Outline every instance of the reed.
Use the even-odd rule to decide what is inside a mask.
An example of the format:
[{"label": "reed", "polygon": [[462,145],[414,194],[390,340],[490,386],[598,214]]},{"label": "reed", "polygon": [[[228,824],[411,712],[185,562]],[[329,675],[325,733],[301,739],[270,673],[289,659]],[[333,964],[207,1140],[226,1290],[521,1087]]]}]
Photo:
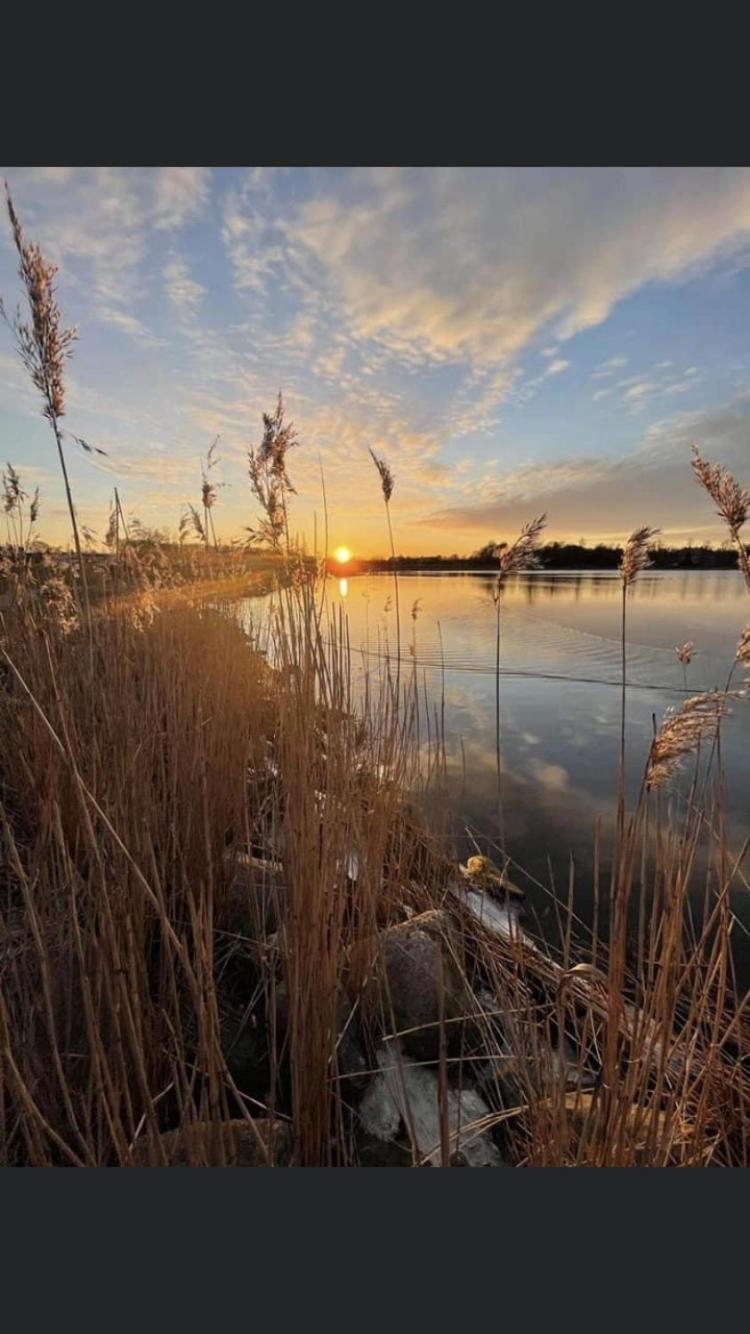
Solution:
[{"label": "reed", "polygon": [[381,484],[381,488],[386,514],[394,582],[397,646],[397,658],[395,696],[398,705],[400,699],[401,639],[401,632],[398,572],[396,562],[396,556],[390,510],[390,503],[395,484],[393,472],[387,462],[370,449],[370,454],[379,476]]},{"label": "reed", "polygon": [[[622,557],[622,714],[619,800],[608,901],[597,902],[606,869],[597,834],[590,861],[598,908],[591,928],[576,918],[576,868],[562,894],[545,885],[560,928],[547,941],[524,930],[513,907],[526,876],[502,843],[503,867],[475,858],[460,869],[451,848],[419,811],[436,811],[446,764],[441,710],[427,703],[423,741],[417,680],[403,702],[388,680],[355,681],[346,617],[326,600],[324,567],[307,558],[290,537],[288,451],[299,442],[280,398],[248,460],[251,492],[261,511],[250,529],[257,589],[271,590],[261,619],[244,616],[231,570],[246,552],[219,552],[211,516],[216,491],[206,462],[200,508],[187,505],[180,545],[167,545],[124,517],[116,494],[110,547],[91,600],[58,426],[65,402],[62,366],[73,333],[62,333],[49,266],[26,241],[9,203],[33,324],[14,327],[58,444],[85,599],[81,606],[67,559],[25,560],[38,508],[9,464],[2,485],[11,538],[2,573],[13,593],[0,630],[0,1164],[116,1166],[233,1163],[242,1149],[255,1164],[350,1165],[362,1163],[362,1087],[383,1075],[400,1107],[400,1152],[411,1164],[449,1164],[484,1136],[512,1165],[750,1165],[749,997],[735,982],[733,895],[747,892],[746,853],[728,841],[722,801],[720,733],[739,690],[715,691],[688,699],[656,728],[633,807],[625,814],[626,601],[656,530],[637,529]],[[437,954],[437,1006],[430,1058],[404,1058],[416,1026],[399,1019],[384,960],[392,928],[402,937],[417,921],[423,950]],[[500,602],[505,579],[535,565],[544,515],[500,553],[496,588],[496,737],[500,780]],[[747,580],[741,537],[749,497],[723,470],[696,457],[696,472],[730,529]],[[394,485],[390,467],[373,453],[386,507],[398,620],[398,575],[389,507]],[[665,802],[691,761],[695,771],[678,813]],[[740,637],[732,667],[750,668],[750,626]],[[418,1102],[425,1085],[435,1092],[427,1124]],[[686,668],[692,643],[677,652]]]},{"label": "reed", "polygon": [[495,706],[496,730],[496,763],[498,806],[498,822],[500,845],[503,850],[505,842],[502,791],[500,704],[501,599],[504,586],[510,576],[535,569],[539,566],[538,551],[546,524],[546,513],[522,527],[520,534],[510,546],[497,546],[495,553],[499,563],[493,591],[493,598],[496,614]]},{"label": "reed", "polygon": [[90,608],[87,582],[78,526],[65,458],[60,421],[65,411],[65,362],[72,352],[72,344],[78,335],[75,328],[62,328],[62,315],[55,296],[54,280],[57,272],[56,266],[46,261],[39,247],[26,239],[6,182],[6,203],[14,242],[19,258],[19,272],[28,305],[30,322],[23,321],[19,310],[12,319],[7,316],[4,305],[0,298],[0,311],[12,331],[21,360],[33,383],[42,396],[43,412],[54,434],[74,539],[87,618],[90,623]]},{"label": "reed", "polygon": [[[192,601],[189,588],[154,593],[151,606],[111,598],[93,617],[96,675],[80,671],[88,636],[32,588],[3,626],[3,760],[0,817],[4,850],[0,960],[0,1044],[4,1098],[0,1141],[5,1162],[112,1164],[163,1162],[166,1130],[194,1128],[189,1162],[222,1162],[233,1152],[226,1127],[240,1119],[261,1150],[258,1116],[288,1125],[295,1161],[310,1164],[356,1162],[351,1075],[342,1056],[342,1013],[359,1017],[375,976],[383,928],[436,907],[452,922],[444,945],[462,980],[465,1034],[456,1046],[448,1024],[444,1052],[444,1148],[451,1158],[449,1100],[456,1081],[490,1066],[490,1126],[510,1162],[600,1164],[746,1162],[748,1091],[736,1056],[747,1049],[744,1002],[733,993],[730,893],[742,874],[741,854],[713,845],[718,813],[689,806],[681,827],[663,823],[651,839],[649,804],[716,721],[724,697],[684,710],[660,731],[646,763],[644,790],[619,851],[618,882],[626,899],[651,905],[634,948],[627,914],[620,914],[608,948],[576,921],[572,902],[560,904],[560,943],[545,946],[519,931],[501,937],[472,915],[449,888],[456,866],[404,805],[421,784],[412,713],[394,709],[391,691],[371,690],[367,712],[355,706],[345,621],[320,625],[318,577],[301,573],[277,591],[269,624],[244,630],[232,612]],[[705,863],[708,890],[703,917],[690,910],[691,886]],[[577,1091],[552,1058],[567,1047],[587,1089]],[[245,1045],[255,1051],[260,1073],[251,1081],[238,1068],[236,1052]]]},{"label": "reed", "polygon": [[713,464],[704,459],[696,445],[693,445],[692,467],[697,480],[714,502],[717,514],[723,519],[737,552],[739,565],[749,592],[750,590],[750,558],[741,534],[750,510],[750,491],[742,487],[721,464]]}]

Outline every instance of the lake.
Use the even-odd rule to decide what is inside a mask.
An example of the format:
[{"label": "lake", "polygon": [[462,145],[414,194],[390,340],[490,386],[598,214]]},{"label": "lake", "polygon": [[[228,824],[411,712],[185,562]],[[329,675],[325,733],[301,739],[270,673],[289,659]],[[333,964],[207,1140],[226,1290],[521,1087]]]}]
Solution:
[{"label": "lake", "polygon": [[[550,865],[559,889],[566,887],[570,855],[576,858],[577,898],[587,893],[596,820],[611,828],[618,780],[621,691],[621,586],[617,572],[543,572],[521,575],[509,582],[502,596],[500,697],[503,823],[506,848],[533,899],[535,880],[550,885]],[[478,850],[492,853],[499,836],[496,759],[496,624],[493,571],[449,574],[428,572],[399,576],[403,682],[417,670],[421,694],[442,714],[448,770],[444,800],[432,803],[463,855]],[[688,695],[725,684],[741,631],[750,619],[750,601],[739,572],[691,571],[643,572],[629,594],[627,617],[627,765],[629,798],[637,792],[655,723]],[[356,679],[383,669],[383,655],[395,655],[396,635],[393,577],[379,574],[327,580],[329,603],[346,611]],[[736,701],[722,734],[730,838],[736,850],[750,828],[750,699]],[[668,795],[678,811],[692,771],[687,762],[683,778],[669,788]],[[696,654],[684,673],[674,647],[693,640]]]}]

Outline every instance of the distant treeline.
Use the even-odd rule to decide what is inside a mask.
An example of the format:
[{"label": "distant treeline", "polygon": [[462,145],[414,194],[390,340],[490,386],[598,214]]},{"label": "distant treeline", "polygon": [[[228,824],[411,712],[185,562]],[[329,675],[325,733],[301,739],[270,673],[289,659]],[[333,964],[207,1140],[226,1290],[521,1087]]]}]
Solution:
[{"label": "distant treeline", "polygon": [[[580,543],[551,542],[540,548],[538,553],[540,566],[547,569],[617,569],[622,555],[622,548],[601,543],[593,546]],[[714,548],[709,544],[674,547],[658,544],[648,551],[654,569],[735,569],[737,562],[737,552],[729,546]],[[456,555],[396,556],[395,567],[399,570],[453,570],[490,569],[497,565],[497,551],[507,544],[490,542],[466,558]],[[394,561],[386,557],[356,562],[357,568],[373,571],[394,569]]]}]

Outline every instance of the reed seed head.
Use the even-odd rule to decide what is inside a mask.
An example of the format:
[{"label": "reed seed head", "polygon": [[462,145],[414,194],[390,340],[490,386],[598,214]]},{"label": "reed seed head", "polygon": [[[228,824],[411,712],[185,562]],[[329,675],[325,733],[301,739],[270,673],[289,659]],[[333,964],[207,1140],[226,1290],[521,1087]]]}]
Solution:
[{"label": "reed seed head", "polygon": [[651,564],[648,555],[648,545],[661,530],[643,526],[632,533],[625,546],[620,564],[621,579],[625,588],[633,584],[639,573]]},{"label": "reed seed head", "polygon": [[499,567],[493,599],[497,603],[503,583],[509,575],[536,568],[539,566],[538,549],[546,523],[546,513],[524,525],[518,537],[511,546],[504,545],[496,547],[496,554],[499,560]]},{"label": "reed seed head", "polygon": [[375,454],[374,450],[370,447],[369,452],[380,476],[383,495],[386,504],[388,504],[393,493],[395,481],[392,471],[386,461]]},{"label": "reed seed head", "polygon": [[675,652],[680,662],[684,665],[688,665],[692,660],[695,647],[693,641],[688,641],[682,645],[675,647]]},{"label": "reed seed head", "polygon": [[652,742],[647,765],[646,778],[646,788],[660,787],[672,778],[685,757],[696,752],[704,736],[717,728],[721,719],[727,712],[727,696],[725,692],[714,691],[701,694],[687,700],[677,709],[668,710],[657,735]]},{"label": "reed seed head", "polygon": [[4,513],[9,514],[18,508],[27,496],[21,485],[19,476],[9,461],[6,469],[2,475]]},{"label": "reed seed head", "polygon": [[55,298],[54,283],[57,267],[47,262],[38,246],[26,240],[6,182],[6,201],[15,245],[20,259],[19,272],[26,293],[31,319],[30,325],[20,319],[20,312],[10,321],[20,356],[34,384],[45,398],[44,414],[51,422],[64,414],[65,387],[64,382],[64,363],[71,351],[70,345],[78,336],[75,328],[64,330],[61,326],[61,312]]},{"label": "reed seed head", "polygon": [[205,530],[200,515],[193,505],[189,503],[185,508],[181,516],[179,523],[179,539],[181,543],[184,542],[191,529],[199,536],[202,541],[205,541]]},{"label": "reed seed head", "polygon": [[298,443],[297,434],[292,423],[285,423],[283,399],[279,392],[275,413],[271,414],[263,413],[264,433],[261,444],[248,450],[248,472],[252,490],[260,505],[263,516],[257,529],[247,528],[249,534],[248,543],[265,542],[275,551],[280,550],[286,529],[287,496],[297,494],[286,469],[286,453]]},{"label": "reed seed head", "polygon": [[721,464],[712,464],[703,458],[694,444],[692,466],[697,479],[717,506],[717,512],[727,525],[733,538],[737,537],[739,531],[746,521],[750,510],[750,491],[741,487],[726,469]]}]

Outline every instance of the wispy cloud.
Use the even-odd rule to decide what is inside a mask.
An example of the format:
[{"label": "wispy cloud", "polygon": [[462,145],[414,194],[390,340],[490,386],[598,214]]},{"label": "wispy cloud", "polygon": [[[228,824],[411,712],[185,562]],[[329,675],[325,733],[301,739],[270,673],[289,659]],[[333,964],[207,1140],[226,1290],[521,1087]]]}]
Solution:
[{"label": "wispy cloud", "polygon": [[550,517],[550,534],[572,537],[587,530],[602,539],[621,540],[637,525],[649,522],[661,527],[668,538],[672,531],[683,539],[722,541],[721,521],[713,519],[690,469],[691,445],[698,441],[709,457],[719,457],[742,477],[747,471],[747,437],[750,426],[750,399],[739,398],[717,410],[671,415],[655,423],[616,459],[582,455],[547,465],[523,464],[496,477],[491,494],[470,503],[446,506],[423,517],[422,526],[498,537],[522,524],[535,500],[543,504]]},{"label": "wispy cloud", "polygon": [[[80,463],[80,503],[98,504],[119,467],[135,503],[176,505],[211,437],[220,432],[228,485],[220,500],[224,524],[246,522],[245,450],[260,428],[260,415],[282,388],[306,445],[294,460],[301,485],[297,511],[307,529],[319,500],[318,458],[324,465],[332,509],[355,517],[360,538],[377,543],[368,447],[383,451],[395,468],[403,549],[421,545],[423,520],[460,511],[471,535],[486,520],[518,518],[533,489],[546,495],[554,522],[580,531],[611,518],[630,484],[612,462],[618,448],[639,459],[632,491],[652,501],[642,476],[668,448],[666,435],[649,436],[651,420],[681,405],[696,409],[750,383],[750,366],[739,332],[723,371],[673,319],[643,320],[640,309],[668,309],[675,283],[697,283],[711,269],[741,290],[750,237],[750,172],[746,169],[603,170],[10,168],[9,181],[28,232],[60,266],[59,291],[66,319],[82,327],[70,373],[70,425],[108,448],[112,459],[97,471]],[[33,464],[42,430],[38,404],[11,356],[0,355],[0,409],[5,427],[21,434]],[[0,227],[0,289],[13,304],[16,262],[7,232]],[[598,330],[624,298],[640,293],[627,319]],[[437,521],[446,527],[455,542],[453,518]],[[645,452],[636,449],[638,421]]]},{"label": "wispy cloud", "polygon": [[592,378],[597,379],[603,379],[613,376],[616,371],[625,367],[628,362],[628,358],[621,354],[614,356],[597,367],[593,374]]},{"label": "wispy cloud", "polygon": [[208,200],[210,169],[203,167],[161,167],[154,171],[154,194],[155,216],[154,224],[157,229],[172,230],[182,227],[199,213]]},{"label": "wispy cloud", "polygon": [[183,257],[174,254],[164,265],[163,275],[167,299],[174,305],[181,314],[189,317],[197,314],[206,292],[205,288],[192,277],[187,263]]}]

